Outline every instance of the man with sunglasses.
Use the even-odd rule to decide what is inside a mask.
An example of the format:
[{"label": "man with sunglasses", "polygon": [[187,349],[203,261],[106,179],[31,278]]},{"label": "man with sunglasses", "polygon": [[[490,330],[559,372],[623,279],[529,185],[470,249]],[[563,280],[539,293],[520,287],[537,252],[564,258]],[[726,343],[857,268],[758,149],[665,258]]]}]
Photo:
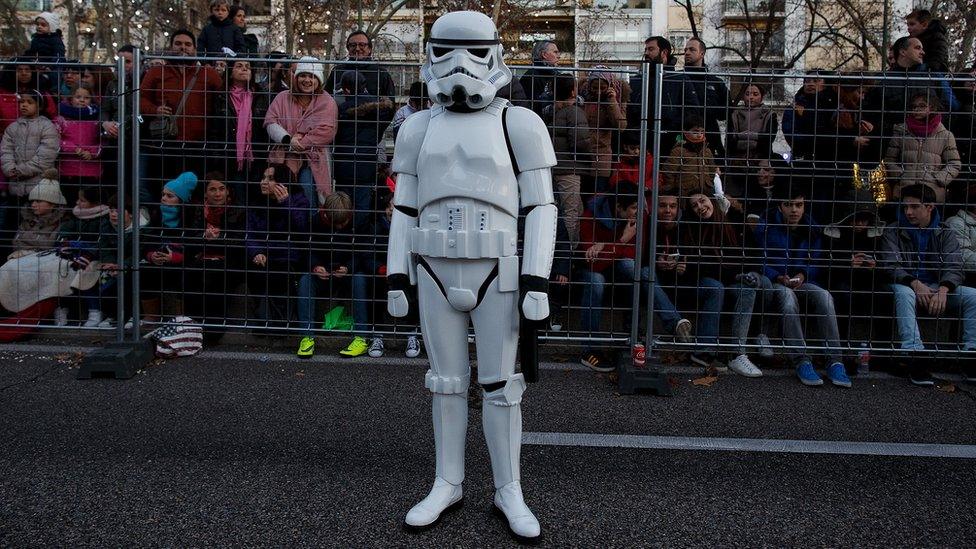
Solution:
[{"label": "man with sunglasses", "polygon": [[[386,68],[374,63],[344,63],[335,67],[327,78],[325,88],[330,93],[334,95],[341,91],[340,80],[343,73],[350,70],[355,70],[366,77],[366,85],[369,95],[394,100],[396,93],[396,88],[393,80]],[[352,33],[346,38],[346,46],[349,61],[358,62],[372,62],[372,40],[366,32],[359,30]]]}]

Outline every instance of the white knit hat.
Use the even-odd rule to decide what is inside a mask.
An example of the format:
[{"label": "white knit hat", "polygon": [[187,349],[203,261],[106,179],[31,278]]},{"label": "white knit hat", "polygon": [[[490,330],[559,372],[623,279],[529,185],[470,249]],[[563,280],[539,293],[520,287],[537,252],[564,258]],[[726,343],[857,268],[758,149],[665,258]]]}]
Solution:
[{"label": "white knit hat", "polygon": [[50,203],[63,206],[67,204],[66,199],[61,191],[59,182],[54,178],[58,176],[50,171],[45,172],[44,176],[30,192],[28,197],[30,201],[36,200],[49,202]]},{"label": "white knit hat", "polygon": [[318,79],[320,86],[324,84],[324,66],[316,57],[308,56],[304,56],[297,61],[295,68],[295,77],[302,73],[309,73]]},{"label": "white knit hat", "polygon": [[36,18],[44,19],[48,24],[50,28],[50,33],[56,33],[60,28],[60,18],[57,14],[50,12],[42,12]]}]

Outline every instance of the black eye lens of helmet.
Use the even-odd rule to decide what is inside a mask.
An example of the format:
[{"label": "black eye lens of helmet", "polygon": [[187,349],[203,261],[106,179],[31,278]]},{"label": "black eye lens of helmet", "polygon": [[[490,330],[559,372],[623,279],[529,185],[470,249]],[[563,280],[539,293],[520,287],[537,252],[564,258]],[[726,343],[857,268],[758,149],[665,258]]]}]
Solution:
[{"label": "black eye lens of helmet", "polygon": [[433,55],[437,57],[441,57],[449,53],[454,48],[449,48],[434,46],[432,49]]},{"label": "black eye lens of helmet", "polygon": [[468,51],[472,54],[478,57],[483,58],[488,56],[490,51],[489,48],[469,48]]}]

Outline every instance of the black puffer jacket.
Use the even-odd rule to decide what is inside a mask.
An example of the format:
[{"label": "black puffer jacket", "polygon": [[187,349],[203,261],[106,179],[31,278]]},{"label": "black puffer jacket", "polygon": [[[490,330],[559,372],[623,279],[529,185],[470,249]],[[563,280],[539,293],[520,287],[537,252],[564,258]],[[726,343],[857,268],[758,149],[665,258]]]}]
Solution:
[{"label": "black puffer jacket", "polygon": [[948,58],[949,50],[948,29],[939,19],[932,19],[929,23],[928,27],[918,37],[923,46],[925,63],[930,70],[938,72],[946,72],[950,71]]},{"label": "black puffer jacket", "polygon": [[197,48],[199,55],[210,54],[221,54],[224,46],[238,53],[245,53],[247,49],[242,31],[229,17],[221,21],[211,16],[210,21],[202,30],[198,38]]}]

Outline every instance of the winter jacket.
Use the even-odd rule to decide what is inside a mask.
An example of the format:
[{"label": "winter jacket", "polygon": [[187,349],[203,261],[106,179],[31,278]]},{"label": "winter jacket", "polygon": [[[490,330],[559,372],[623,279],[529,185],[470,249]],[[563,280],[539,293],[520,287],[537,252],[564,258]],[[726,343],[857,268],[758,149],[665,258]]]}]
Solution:
[{"label": "winter jacket", "polygon": [[763,105],[757,109],[738,108],[733,111],[729,122],[731,127],[727,133],[727,151],[730,158],[754,160],[767,159],[771,158],[773,153],[773,146],[778,128],[777,115],[767,106]]},{"label": "winter jacket", "polygon": [[829,92],[829,88],[814,94],[805,94],[802,88],[794,95],[794,104],[783,112],[782,128],[785,139],[790,146],[794,158],[810,160],[818,158],[823,151],[824,137],[831,135],[828,130],[830,117],[837,107],[837,94]]},{"label": "winter jacket", "polygon": [[[302,264],[306,271],[310,271],[316,267],[321,266],[331,273],[340,267],[346,267],[350,273],[366,268],[368,264],[356,265],[353,260],[354,256],[365,255],[355,253],[359,239],[371,238],[371,235],[359,237],[352,231],[351,226],[344,228],[337,228],[323,219],[321,215],[316,215],[313,221],[307,263]],[[367,274],[376,274],[374,271]]]},{"label": "winter jacket", "polygon": [[557,111],[555,104],[548,105],[543,111],[543,119],[551,126],[553,146],[556,154],[557,164],[552,170],[554,174],[580,174],[589,173],[592,161],[593,143],[584,110],[575,103],[562,105]]},{"label": "winter jacket", "polygon": [[[620,181],[629,181],[637,184],[640,178],[640,171],[639,157],[634,157],[630,158],[621,154],[620,161],[613,165],[611,169],[612,174],[609,183],[609,189],[615,188]],[[653,188],[653,154],[647,153],[645,161],[645,175],[644,180],[645,188],[649,190]],[[659,180],[663,180],[663,174],[659,173]]]},{"label": "winter jacket", "polygon": [[[47,117],[39,116],[31,119],[21,117],[7,127],[0,142],[0,166],[8,179],[10,192],[16,196],[21,197],[28,195],[41,178],[44,170],[54,167],[60,147],[60,136],[55,125]],[[15,168],[19,173],[16,178],[11,174]]]},{"label": "winter jacket", "polygon": [[899,224],[885,228],[882,243],[882,264],[890,275],[890,281],[908,286],[916,279],[928,284],[938,284],[946,287],[951,291],[964,282],[963,261],[959,241],[955,232],[947,226],[941,224],[937,208],[933,210],[933,216],[929,227],[925,228],[914,227],[905,220],[903,214],[899,213]]},{"label": "winter jacket", "polygon": [[[207,125],[208,137],[208,153],[218,158],[224,158],[228,160],[228,164],[236,167],[238,116],[230,96],[230,90],[215,94],[213,106],[213,119],[209,120]],[[255,160],[265,157],[270,146],[270,141],[264,124],[271,98],[265,87],[258,86],[252,93],[251,116],[251,146]]]},{"label": "winter jacket", "polygon": [[[98,178],[102,175],[102,164],[99,158],[102,152],[101,141],[101,125],[99,121],[99,112],[97,108],[91,107],[85,111],[90,115],[81,119],[67,118],[63,115],[73,116],[73,112],[80,110],[62,103],[60,107],[62,115],[54,121],[61,134],[60,172],[62,176],[70,176]],[[78,149],[92,153],[92,160],[86,160],[75,154]]]},{"label": "winter jacket", "polygon": [[905,124],[896,124],[894,129],[892,138],[889,143],[885,157],[889,178],[897,182],[893,187],[893,196],[900,197],[901,189],[912,184],[923,183],[935,190],[937,202],[941,203],[945,202],[946,188],[960,172],[961,164],[954,136],[941,123],[932,135],[926,138],[918,137],[908,131]]},{"label": "winter jacket", "polygon": [[976,271],[976,215],[966,210],[960,210],[957,214],[949,218],[946,222],[946,226],[952,229],[956,234],[960,249],[963,270],[967,272],[972,272]]},{"label": "winter jacket", "polygon": [[792,277],[804,272],[806,282],[817,283],[823,251],[822,240],[822,229],[816,225],[810,216],[804,214],[795,228],[787,227],[780,210],[770,210],[768,218],[764,219],[756,229],[756,241],[764,252],[765,258],[763,269],[763,274],[773,281],[780,276]]},{"label": "winter jacket", "polygon": [[68,241],[74,241],[85,242],[94,247],[102,237],[104,235],[115,230],[112,226],[109,217],[107,210],[104,215],[89,219],[79,219],[72,216],[61,224],[57,239],[59,242]]},{"label": "winter jacket", "polygon": [[683,213],[680,233],[682,254],[686,256],[688,264],[687,271],[689,279],[698,281],[704,278],[712,278],[727,285],[736,284],[736,276],[749,272],[761,272],[761,264],[753,231],[744,222],[742,215],[732,209],[726,214],[721,214],[719,205],[713,201],[714,214],[710,220],[702,220],[694,212],[687,210]]},{"label": "winter jacket", "polygon": [[18,94],[14,91],[9,91],[0,89],[0,134],[12,123],[19,117],[19,105]]},{"label": "winter jacket", "polygon": [[705,190],[710,197],[713,193],[713,180],[716,172],[717,166],[711,150],[705,145],[698,151],[691,150],[687,144],[675,146],[664,160],[661,170],[666,186],[678,186],[680,197],[686,197],[699,190]]},{"label": "winter jacket", "polygon": [[[592,200],[590,206],[585,210],[580,219],[580,237],[579,249],[584,252],[596,244],[603,243],[604,247],[595,261],[587,262],[586,266],[593,272],[602,272],[610,268],[616,259],[635,259],[637,235],[629,242],[623,244],[619,240],[627,222],[614,217],[604,218],[594,213]],[[648,225],[646,215],[644,227]]]},{"label": "winter jacket", "polygon": [[197,50],[201,55],[210,54],[216,54],[223,56],[222,48],[227,47],[240,55],[248,52],[242,30],[228,17],[221,21],[211,16],[208,23],[202,30],[197,40]]},{"label": "winter jacket", "polygon": [[349,95],[341,94],[336,96],[338,115],[338,127],[333,144],[334,174],[337,184],[345,185],[356,184],[374,184],[376,179],[377,147],[394,114],[393,103],[386,99],[381,100],[375,96],[367,95]]},{"label": "winter jacket", "polygon": [[291,186],[286,200],[280,204],[271,198],[267,207],[248,205],[247,213],[245,241],[247,262],[250,266],[254,257],[261,254],[266,256],[269,264],[284,266],[300,266],[306,258],[309,238],[309,202],[299,186]]},{"label": "winter jacket", "polygon": [[864,103],[864,111],[876,128],[881,128],[881,136],[890,136],[895,125],[904,122],[905,116],[911,112],[909,101],[914,93],[933,93],[939,98],[943,112],[958,111],[960,105],[954,93],[942,74],[932,71],[923,63],[909,69],[899,67],[893,68],[884,73],[885,79],[869,90]]},{"label": "winter jacket", "polygon": [[205,233],[208,225],[205,215],[205,206],[201,204],[184,205],[186,233],[184,239],[186,243],[186,263],[193,265],[213,259],[221,259],[228,268],[239,269],[245,264],[245,255],[244,242],[246,226],[246,214],[244,209],[233,205],[226,206],[219,225],[220,233],[216,238],[205,238]]},{"label": "winter jacket", "polygon": [[925,63],[931,70],[941,72],[947,72],[950,70],[949,63],[949,41],[947,36],[948,30],[940,20],[932,19],[925,30],[917,37],[922,42],[924,54]]},{"label": "winter jacket", "polygon": [[43,34],[34,33],[31,38],[29,52],[36,55],[42,61],[54,62],[63,61],[66,56],[66,50],[61,31],[57,31],[42,35]]},{"label": "winter jacket", "polygon": [[[880,259],[881,233],[873,227],[855,232],[847,222],[836,225],[828,226],[824,231],[826,237],[825,242],[830,260],[828,289],[846,291],[853,290],[864,292],[882,288],[877,282],[881,264]],[[876,268],[859,267],[855,268],[852,264],[853,256],[859,253],[871,256],[876,260]]]},{"label": "winter jacket", "polygon": [[[328,147],[335,138],[338,122],[338,111],[336,103],[330,94],[324,91],[314,96],[310,104],[304,108],[299,104],[289,89],[279,93],[272,101],[265,119],[264,125],[272,142],[284,144],[279,147],[273,147],[269,154],[269,162],[287,164],[292,171],[297,174],[301,166],[307,162],[312,171],[314,181],[318,192],[328,196],[332,191],[332,177]],[[292,136],[297,134],[305,135],[302,140],[305,150],[301,152],[293,152],[288,145]]]},{"label": "winter jacket", "polygon": [[57,240],[61,224],[66,218],[67,214],[62,208],[56,207],[46,215],[38,216],[34,213],[30,205],[26,205],[21,210],[18,230],[13,240],[13,248],[18,251],[39,251],[53,248]]},{"label": "winter jacket", "polygon": [[720,127],[720,122],[726,122],[729,118],[732,102],[728,87],[721,78],[708,74],[708,67],[704,65],[700,67],[685,67],[681,87],[680,94],[672,98],[681,101],[672,107],[681,108],[676,123],[680,125],[683,117],[691,113],[701,116],[705,124],[706,137],[709,147],[718,158],[725,158],[726,150],[722,143]]},{"label": "winter jacket", "polygon": [[[584,107],[591,138],[591,147],[593,158],[593,175],[600,177],[609,177],[611,173],[611,167],[614,162],[615,141],[619,138],[620,131],[626,129],[627,125],[626,115],[618,97],[618,101],[607,103],[589,104]],[[629,89],[622,88],[620,97],[627,97],[630,93]],[[622,82],[622,86],[628,86],[626,82]]]},{"label": "winter jacket", "polygon": [[[178,205],[181,218],[176,226],[164,226],[158,214],[152,219],[152,223],[141,232],[140,251],[141,259],[151,263],[151,254],[168,251],[173,255],[172,261],[165,266],[179,265],[184,264],[188,259],[186,250],[188,241],[189,232],[185,225],[185,220],[189,213],[187,205]],[[159,266],[150,263],[154,268]]]},{"label": "winter jacket", "polygon": [[393,79],[386,68],[378,64],[366,62],[366,60],[362,63],[351,63],[341,64],[335,67],[326,79],[323,89],[332,95],[338,95],[341,91],[340,85],[342,74],[348,71],[357,71],[366,78],[366,88],[369,95],[388,98],[395,102],[396,88]]},{"label": "winter jacket", "polygon": [[[150,119],[155,117],[158,107],[164,105],[170,107],[175,115],[185,89],[193,78],[194,74],[199,70],[197,78],[188,94],[183,110],[177,118],[177,135],[174,142],[189,141],[200,142],[205,140],[207,133],[206,127],[213,114],[213,98],[224,90],[221,76],[211,66],[171,63],[169,64],[150,68],[142,79],[140,87],[140,111],[143,117]],[[150,137],[147,130],[142,135],[148,141]]]},{"label": "winter jacket", "polygon": [[554,84],[555,78],[559,71],[558,67],[547,64],[533,65],[523,73],[519,79],[519,82],[528,100],[530,108],[537,113],[541,114],[544,108],[553,102],[554,98]]}]

